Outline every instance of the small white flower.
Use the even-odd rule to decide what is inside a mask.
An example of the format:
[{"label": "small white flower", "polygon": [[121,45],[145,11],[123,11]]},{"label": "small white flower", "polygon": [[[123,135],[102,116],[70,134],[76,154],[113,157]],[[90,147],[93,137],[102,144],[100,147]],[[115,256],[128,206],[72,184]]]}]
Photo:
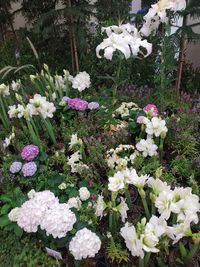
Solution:
[{"label": "small white flower", "polygon": [[103,199],[105,198],[101,195],[103,194],[99,195],[98,194],[98,198],[97,201],[94,206],[95,210],[95,212],[96,216],[101,218],[103,217],[103,213],[106,207],[106,205]]},{"label": "small white flower", "polygon": [[81,207],[82,203],[79,197],[73,197],[69,199],[67,203],[68,204],[70,208],[76,208],[78,211]]},{"label": "small white flower", "polygon": [[10,95],[9,86],[8,86],[4,84],[0,84],[0,96],[9,96]]},{"label": "small white flower", "polygon": [[153,157],[151,156],[155,156],[159,153],[157,153],[158,146],[155,144],[154,143],[153,139],[149,138],[147,140],[141,139],[136,145],[137,150],[141,152],[142,152],[143,156],[145,157],[149,156]]},{"label": "small white flower", "polygon": [[121,216],[122,222],[124,223],[127,218],[127,212],[129,209],[127,203],[126,203],[124,198],[123,197],[119,198],[121,199],[121,202],[117,208]]},{"label": "small white flower", "polygon": [[170,190],[170,186],[168,186],[166,182],[164,182],[159,179],[155,179],[152,177],[150,177],[147,183],[149,187],[153,189],[153,193],[157,196],[158,196],[160,192],[165,191],[166,191]]},{"label": "small white flower", "polygon": [[127,222],[124,227],[121,228],[120,233],[123,238],[124,238],[126,245],[126,246],[130,251],[133,257],[137,256],[138,257],[143,258],[144,256],[143,246],[142,242],[138,237],[135,227],[133,225],[129,225]]},{"label": "small white flower", "polygon": [[77,136],[77,132],[76,134],[72,134],[71,139],[69,145],[69,149],[72,149],[74,147],[72,146],[78,145],[82,145],[83,143],[83,141],[79,138]]},{"label": "small white flower", "polygon": [[65,190],[67,187],[66,183],[62,183],[57,187],[61,190]]},{"label": "small white flower", "polygon": [[162,134],[166,134],[168,130],[166,126],[166,124],[165,120],[160,119],[162,118],[157,117],[153,117],[150,122],[149,121],[146,125],[146,133],[150,135],[156,135],[154,136],[158,137]]},{"label": "small white flower", "polygon": [[172,211],[172,207],[171,205],[173,201],[174,195],[173,191],[169,190],[168,191],[164,191],[160,192],[160,193],[156,199],[155,204],[156,208],[158,208],[158,212],[160,213],[161,217],[165,219],[169,219],[170,216]]},{"label": "small white flower", "polygon": [[116,192],[122,189],[124,189],[125,185],[124,180],[124,176],[122,172],[118,171],[114,176],[109,178],[109,180],[108,189],[113,192]]},{"label": "small white flower", "polygon": [[90,194],[89,190],[85,187],[81,187],[79,190],[80,199],[83,201],[85,201],[89,199],[90,198]]},{"label": "small white flower", "polygon": [[72,77],[71,83],[72,81],[72,88],[76,89],[80,92],[84,91],[85,89],[90,87],[91,83],[90,79],[90,75],[85,71],[83,72],[81,72],[78,74],[73,78]]}]

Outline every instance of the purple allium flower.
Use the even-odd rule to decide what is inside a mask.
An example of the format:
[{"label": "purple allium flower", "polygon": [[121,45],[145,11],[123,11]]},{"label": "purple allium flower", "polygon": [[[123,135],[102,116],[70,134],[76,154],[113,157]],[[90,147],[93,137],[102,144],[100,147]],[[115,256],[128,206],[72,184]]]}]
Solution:
[{"label": "purple allium flower", "polygon": [[22,163],[20,162],[13,162],[10,167],[10,172],[13,174],[17,173],[21,170],[22,166]]},{"label": "purple allium flower", "polygon": [[69,96],[65,96],[62,98],[62,102],[66,102],[66,103],[72,98],[67,97]]},{"label": "purple allium flower", "polygon": [[82,100],[78,98],[76,98],[68,100],[68,102],[69,108],[80,111],[85,111],[88,107],[88,102],[84,100]]},{"label": "purple allium flower", "polygon": [[99,109],[100,106],[98,102],[90,102],[88,105],[88,109],[92,110],[96,110]]},{"label": "purple allium flower", "polygon": [[24,177],[30,177],[34,176],[37,170],[37,166],[35,162],[27,162],[29,163],[25,163],[22,168],[22,172]]},{"label": "purple allium flower", "polygon": [[152,116],[154,117],[158,115],[158,111],[157,107],[153,104],[148,104],[144,107],[144,111],[148,113]]},{"label": "purple allium flower", "polygon": [[21,155],[23,160],[30,161],[34,160],[38,155],[39,153],[39,148],[35,145],[31,145],[33,144],[29,145],[28,145],[23,148]]}]

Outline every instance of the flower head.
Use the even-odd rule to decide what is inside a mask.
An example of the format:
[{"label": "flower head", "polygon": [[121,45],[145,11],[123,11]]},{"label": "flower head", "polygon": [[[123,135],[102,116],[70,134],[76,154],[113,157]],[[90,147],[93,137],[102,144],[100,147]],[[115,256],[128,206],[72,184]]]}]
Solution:
[{"label": "flower head", "polygon": [[70,253],[74,256],[75,260],[81,260],[83,259],[95,257],[95,256],[99,251],[101,247],[101,241],[99,237],[97,235],[86,228],[79,230],[76,234],[72,239],[69,245],[69,249]]},{"label": "flower head", "polygon": [[88,102],[84,100],[82,100],[78,98],[73,98],[75,99],[70,99],[68,100],[68,104],[69,108],[80,111],[84,111],[88,109]]},{"label": "flower head", "polygon": [[81,92],[87,88],[89,88],[91,84],[90,77],[90,76],[87,72],[83,71],[85,72],[81,72],[74,77],[74,79],[73,77],[71,81],[72,83],[72,88],[76,89],[80,92]]},{"label": "flower head", "polygon": [[90,198],[90,194],[89,190],[85,187],[81,187],[79,190],[80,199],[83,201],[85,201]]},{"label": "flower head", "polygon": [[27,161],[31,161],[35,159],[39,154],[39,150],[38,146],[31,144],[32,145],[28,145],[23,148],[21,155],[22,159]]},{"label": "flower head", "polygon": [[154,117],[158,115],[158,111],[157,107],[153,104],[149,104],[144,107],[144,111],[151,116]]},{"label": "flower head", "polygon": [[21,170],[22,166],[22,163],[20,162],[13,162],[10,167],[10,172],[13,174],[17,173]]},{"label": "flower head", "polygon": [[25,163],[22,167],[22,172],[24,177],[30,177],[34,176],[37,171],[37,166],[35,162],[27,162],[29,163]]},{"label": "flower head", "polygon": [[95,110],[99,109],[100,106],[98,102],[90,102],[88,105],[88,109],[91,110]]}]

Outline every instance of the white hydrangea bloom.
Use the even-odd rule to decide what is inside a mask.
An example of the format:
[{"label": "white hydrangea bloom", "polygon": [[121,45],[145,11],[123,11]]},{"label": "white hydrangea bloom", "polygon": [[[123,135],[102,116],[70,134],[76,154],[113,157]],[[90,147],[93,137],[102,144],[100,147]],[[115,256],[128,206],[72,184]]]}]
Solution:
[{"label": "white hydrangea bloom", "polygon": [[99,237],[94,233],[86,228],[79,230],[76,234],[72,239],[69,245],[69,249],[70,253],[74,256],[75,260],[81,260],[83,259],[95,257],[95,256],[99,251],[101,247],[101,241]]},{"label": "white hydrangea bloom", "polygon": [[148,137],[145,141],[145,139],[141,139],[136,145],[137,150],[141,152],[142,152],[142,153],[144,157],[151,156],[149,157],[155,156],[159,153],[157,152],[158,146],[156,144],[155,145],[153,139],[149,138]]},{"label": "white hydrangea bloom", "polygon": [[145,130],[147,134],[152,135],[156,135],[154,136],[158,137],[163,134],[165,135],[167,133],[168,129],[167,129],[165,120],[160,119],[162,118],[157,117],[153,117],[150,122],[149,121],[146,125],[146,130]]},{"label": "white hydrangea bloom", "polygon": [[72,230],[73,226],[76,222],[76,217],[74,213],[70,210],[68,205],[66,204],[56,204],[52,206],[45,212],[45,213],[42,220],[40,225],[41,229],[46,231],[47,236],[51,235],[55,238],[62,238],[66,236],[68,232]]},{"label": "white hydrangea bloom", "polygon": [[127,223],[126,223],[124,227],[121,228],[120,233],[121,235],[124,239],[126,246],[130,251],[132,255],[132,256],[136,257],[135,256],[142,258],[144,257],[143,245],[141,240],[139,239],[134,226]]},{"label": "white hydrangea bloom", "polygon": [[91,83],[90,79],[90,75],[85,71],[83,72],[81,72],[78,74],[71,80],[72,84],[72,88],[76,89],[80,92],[84,91],[85,89],[90,87]]},{"label": "white hydrangea bloom", "polygon": [[0,96],[9,96],[10,95],[9,86],[8,86],[4,84],[0,84]]},{"label": "white hydrangea bloom", "polygon": [[85,187],[81,187],[79,190],[79,195],[81,200],[84,201],[88,200],[90,198],[90,194],[89,190]]},{"label": "white hydrangea bloom", "polygon": [[8,215],[9,220],[13,222],[17,222],[19,212],[20,208],[16,207],[17,208],[12,209]]}]

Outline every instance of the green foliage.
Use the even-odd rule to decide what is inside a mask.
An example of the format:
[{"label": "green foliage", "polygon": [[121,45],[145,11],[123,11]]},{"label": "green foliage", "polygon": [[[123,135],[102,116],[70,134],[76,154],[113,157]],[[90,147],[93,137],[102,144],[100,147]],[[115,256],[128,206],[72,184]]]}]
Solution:
[{"label": "green foliage", "polygon": [[116,263],[117,264],[122,264],[122,262],[128,262],[129,260],[129,252],[128,254],[127,250],[123,249],[120,244],[115,242],[113,240],[108,244],[107,248],[106,252],[107,250],[108,257],[111,261]]},{"label": "green foliage", "polygon": [[18,237],[9,232],[0,230],[0,240],[4,242],[0,242],[0,267],[33,267],[37,266],[46,267],[53,267],[57,266],[55,260],[51,259],[44,250],[44,247],[42,243],[39,242],[37,238],[31,237],[25,236],[27,237]]}]

